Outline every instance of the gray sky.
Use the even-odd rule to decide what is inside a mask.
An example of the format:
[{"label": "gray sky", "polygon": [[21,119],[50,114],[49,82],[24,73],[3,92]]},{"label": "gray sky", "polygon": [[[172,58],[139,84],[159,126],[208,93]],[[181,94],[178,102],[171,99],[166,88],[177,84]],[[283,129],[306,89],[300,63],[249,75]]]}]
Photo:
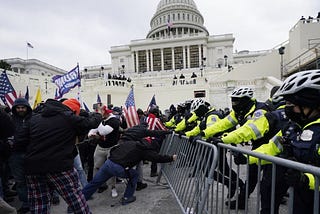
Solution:
[{"label": "gray sky", "polygon": [[[46,0],[0,0],[0,59],[17,57],[27,59],[26,41],[30,42],[35,48],[28,51],[28,57],[37,59],[66,70],[71,70],[78,62],[81,67],[94,65],[107,64],[111,62],[109,51],[111,46],[129,44],[130,40],[144,39],[150,29],[150,21],[160,0],[118,0],[114,1],[102,0]],[[270,49],[287,40],[290,28],[294,26],[302,15],[316,17],[320,9],[320,0],[314,0],[224,0],[220,1],[210,0],[194,0],[205,21],[205,26],[211,35],[233,33],[235,39],[234,50],[248,50],[252,51]]]}]

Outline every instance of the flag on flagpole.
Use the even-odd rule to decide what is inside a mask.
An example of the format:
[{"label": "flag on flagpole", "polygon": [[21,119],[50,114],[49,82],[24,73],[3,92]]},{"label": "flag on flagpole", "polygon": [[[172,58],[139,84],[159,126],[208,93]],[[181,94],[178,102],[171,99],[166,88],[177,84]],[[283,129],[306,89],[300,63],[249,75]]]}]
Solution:
[{"label": "flag on flagpole", "polygon": [[31,48],[35,48],[34,47],[31,43],[27,42],[27,47]]},{"label": "flag on flagpole", "polygon": [[57,97],[61,97],[65,94],[67,93],[73,88],[77,86],[81,87],[81,81],[79,69],[79,65],[76,66],[76,67],[67,73],[63,75],[57,75],[52,78],[52,81],[58,86],[58,90]]},{"label": "flag on flagpole", "polygon": [[101,98],[98,92],[97,97],[97,103],[103,103],[101,102]]},{"label": "flag on flagpole", "polygon": [[25,98],[29,103],[29,90],[27,85],[25,96]]},{"label": "flag on flagpole", "polygon": [[33,109],[35,109],[42,101],[41,91],[39,87],[36,93],[35,101],[34,102]]},{"label": "flag on flagpole", "polygon": [[22,98],[22,94],[20,89],[19,92],[19,96],[17,97]]},{"label": "flag on flagpole", "polygon": [[56,87],[54,99],[57,100],[61,98],[62,97],[59,93],[58,89]]},{"label": "flag on flagpole", "polygon": [[126,120],[128,127],[129,128],[139,124],[139,118],[136,109],[135,102],[134,98],[133,87],[131,87],[129,94],[125,103],[124,110],[124,112]]},{"label": "flag on flagpole", "polygon": [[154,106],[157,106],[155,98],[155,96],[154,94],[151,100],[147,109],[147,112],[149,112],[149,109]]},{"label": "flag on flagpole", "polygon": [[6,105],[11,108],[14,102],[17,97],[16,93],[5,71],[4,70],[1,74],[0,79],[0,102],[2,105]]},{"label": "flag on flagpole", "polygon": [[83,104],[83,105],[86,112],[90,112],[90,111],[86,104],[85,103],[84,101]]}]

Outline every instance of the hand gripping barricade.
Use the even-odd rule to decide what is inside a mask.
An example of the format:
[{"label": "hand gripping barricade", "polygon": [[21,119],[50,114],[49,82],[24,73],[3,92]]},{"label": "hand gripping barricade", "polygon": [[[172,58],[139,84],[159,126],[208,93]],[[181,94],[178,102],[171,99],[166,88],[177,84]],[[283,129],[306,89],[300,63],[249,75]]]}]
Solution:
[{"label": "hand gripping barricade", "polygon": [[[163,164],[158,178],[158,182],[163,175],[174,195],[181,209],[182,213],[192,214],[199,213],[239,213],[238,207],[232,211],[226,203],[232,200],[226,196],[231,186],[231,179],[227,186],[219,178],[218,173],[223,176],[229,176],[232,167],[243,180],[249,180],[248,172],[249,164],[240,166],[234,164],[232,154],[239,153],[258,158],[258,182],[255,190],[249,198],[248,186],[245,186],[246,192],[245,209],[240,213],[260,213],[261,205],[260,199],[261,195],[260,191],[263,165],[262,162],[268,162],[272,172],[271,176],[270,195],[270,213],[276,213],[276,209],[275,201],[277,189],[276,188],[276,172],[279,167],[284,167],[296,170],[301,172],[314,174],[315,180],[315,190],[319,189],[320,168],[306,164],[304,164],[278,157],[275,157],[251,151],[247,148],[243,147],[236,147],[220,143],[215,145],[199,140],[194,145],[189,143],[186,137],[175,134],[167,136],[162,146],[160,154],[178,154],[177,161],[170,164]],[[288,191],[289,195],[286,204],[280,204],[279,213],[293,213],[293,199],[294,187],[289,187]],[[227,153],[227,160],[230,166],[229,172],[216,170],[219,164],[218,151],[222,150]],[[314,191],[313,213],[319,213],[319,191]],[[238,197],[238,190],[235,194],[236,201]],[[237,188],[240,186],[237,180]]]}]

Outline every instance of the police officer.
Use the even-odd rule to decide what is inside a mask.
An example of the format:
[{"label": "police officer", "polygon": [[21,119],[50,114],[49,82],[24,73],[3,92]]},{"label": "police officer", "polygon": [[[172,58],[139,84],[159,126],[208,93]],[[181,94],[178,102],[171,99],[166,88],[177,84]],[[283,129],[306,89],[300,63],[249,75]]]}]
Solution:
[{"label": "police officer", "polygon": [[[273,97],[272,100],[273,106],[279,106],[277,110],[272,111],[265,114],[261,113],[261,110],[257,110],[254,114],[253,118],[249,120],[242,126],[236,130],[229,133],[224,134],[221,139],[222,143],[231,144],[238,144],[250,141],[252,142],[252,149],[258,148],[260,145],[268,143],[270,138],[272,138],[280,129],[288,124],[289,120],[286,116],[284,109],[285,104],[282,97]],[[272,165],[267,165],[262,167],[263,171],[263,177],[261,183],[261,207],[270,207],[271,194],[270,190],[272,183],[271,174],[272,176]],[[234,160],[236,164],[246,163],[246,158],[241,154],[237,152],[234,152]],[[245,189],[241,187],[239,198],[239,208],[245,208]],[[236,203],[235,201],[231,203],[232,207]]]},{"label": "police officer", "polygon": [[[288,159],[293,159],[299,162],[319,166],[320,160],[320,152],[319,148],[320,142],[320,70],[313,70],[296,73],[287,78],[282,85],[276,95],[283,96],[286,101],[285,112],[287,116],[293,122],[281,129],[268,143],[261,146],[254,151],[275,156],[279,156]],[[276,179],[280,181],[276,183],[276,191],[275,208],[278,209],[281,197],[285,193],[289,185],[295,188],[294,194],[293,213],[313,213],[314,186],[315,180],[314,176],[308,173],[304,173],[291,169],[284,169],[279,166],[280,170],[277,169]],[[249,164],[258,162],[257,158],[249,156]],[[262,213],[267,213],[267,211]]]},{"label": "police officer", "polygon": [[[253,97],[253,89],[249,87],[239,87],[234,90],[231,95],[232,109],[229,115],[224,118],[211,126],[208,127],[200,133],[207,139],[215,137],[225,132],[230,129],[235,127],[239,124],[241,126],[245,124],[248,120],[254,117],[254,114],[259,114],[263,115],[268,111],[268,107],[265,103],[259,102]],[[249,194],[253,192],[255,188],[257,181],[257,177],[258,169],[256,165],[251,165],[249,169]],[[244,185],[241,185],[240,187],[241,193],[240,191],[238,207],[240,209],[244,209],[245,205]],[[236,201],[230,201],[230,208],[235,210],[236,206]],[[231,177],[232,181],[235,182],[237,178]],[[258,113],[255,111],[259,110]]]}]

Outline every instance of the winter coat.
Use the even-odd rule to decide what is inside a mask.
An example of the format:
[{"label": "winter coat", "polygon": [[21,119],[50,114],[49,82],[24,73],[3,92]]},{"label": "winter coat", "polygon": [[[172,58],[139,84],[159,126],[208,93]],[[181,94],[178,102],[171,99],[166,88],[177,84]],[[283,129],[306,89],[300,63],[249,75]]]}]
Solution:
[{"label": "winter coat", "polygon": [[76,136],[78,136],[98,126],[102,119],[101,114],[95,113],[87,117],[77,116],[66,106],[59,101],[48,99],[43,105],[42,110],[32,115],[27,128],[24,133],[28,140],[27,150],[25,160],[25,166],[26,174],[40,174],[60,172],[72,169],[73,167],[73,157],[72,152],[75,148]]}]

